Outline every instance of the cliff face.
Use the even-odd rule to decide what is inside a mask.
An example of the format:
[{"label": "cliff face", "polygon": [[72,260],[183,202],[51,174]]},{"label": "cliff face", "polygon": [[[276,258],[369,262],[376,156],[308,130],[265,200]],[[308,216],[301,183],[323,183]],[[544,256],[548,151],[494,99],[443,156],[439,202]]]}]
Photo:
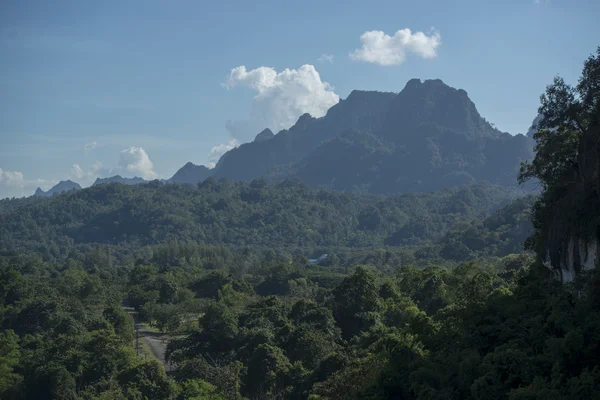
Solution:
[{"label": "cliff face", "polygon": [[540,231],[543,247],[537,250],[543,255],[542,260],[545,266],[551,269],[563,283],[570,282],[582,271],[593,269],[600,264],[600,125],[597,121],[580,138],[577,161],[569,176],[564,177],[567,184],[558,197],[553,199],[547,207]]}]

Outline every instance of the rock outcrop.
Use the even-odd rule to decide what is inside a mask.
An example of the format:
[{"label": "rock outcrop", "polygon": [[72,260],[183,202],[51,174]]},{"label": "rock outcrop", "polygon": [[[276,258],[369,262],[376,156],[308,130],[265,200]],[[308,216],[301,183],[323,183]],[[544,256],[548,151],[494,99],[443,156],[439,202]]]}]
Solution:
[{"label": "rock outcrop", "polygon": [[593,269],[600,264],[600,124],[598,122],[582,133],[579,143],[577,160],[571,171],[564,178],[565,186],[555,194],[551,204],[546,207],[539,231],[541,235],[541,246],[537,251],[543,255],[542,262],[555,273],[556,277],[564,283],[572,281],[582,271]]}]

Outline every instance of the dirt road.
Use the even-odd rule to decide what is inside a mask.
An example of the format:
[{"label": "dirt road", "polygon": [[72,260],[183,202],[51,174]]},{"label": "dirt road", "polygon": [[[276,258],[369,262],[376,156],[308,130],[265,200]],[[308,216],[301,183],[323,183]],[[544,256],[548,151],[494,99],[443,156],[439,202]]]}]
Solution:
[{"label": "dirt road", "polygon": [[144,325],[140,323],[135,324],[137,330],[139,331],[139,339],[147,342],[153,355],[159,362],[161,362],[167,372],[171,371],[171,366],[165,361],[165,357],[166,347],[168,343],[168,339],[166,335],[158,332],[151,331]]}]

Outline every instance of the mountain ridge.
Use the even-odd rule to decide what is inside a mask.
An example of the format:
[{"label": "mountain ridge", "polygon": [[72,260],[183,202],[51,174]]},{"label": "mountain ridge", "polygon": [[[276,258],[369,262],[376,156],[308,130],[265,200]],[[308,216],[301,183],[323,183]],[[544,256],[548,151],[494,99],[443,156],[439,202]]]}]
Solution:
[{"label": "mountain ridge", "polygon": [[50,197],[64,192],[76,190],[80,190],[83,188],[79,184],[73,181],[69,180],[61,181],[47,191],[43,191],[42,189],[38,187],[35,192],[33,196],[40,197]]},{"label": "mountain ridge", "polygon": [[[275,134],[267,128],[257,134],[252,142],[245,143],[223,154],[213,169],[187,162],[165,183],[197,184],[212,176],[217,180],[224,178],[235,181],[249,181],[262,177],[274,184],[287,179],[299,179],[314,187],[385,194],[430,191],[482,181],[511,186],[516,184],[516,177],[521,162],[532,158],[534,145],[532,134],[538,116],[527,134],[510,135],[497,129],[481,115],[465,90],[451,87],[439,79],[416,79],[409,79],[399,93],[361,90],[352,90],[349,95],[330,108],[323,117],[315,118],[307,113],[300,116],[294,125]],[[96,179],[92,186],[105,183],[141,184],[148,181],[138,177],[128,178],[117,176]],[[39,189],[35,195],[46,195]]]},{"label": "mountain ridge", "polygon": [[134,185],[143,183],[148,182],[140,177],[126,178],[119,175],[115,175],[115,176],[103,178],[97,178],[95,182],[91,185],[96,186],[102,184],[115,183],[119,183],[129,185]]},{"label": "mountain ridge", "polygon": [[[271,182],[298,178],[316,187],[326,187],[338,190],[362,191],[380,194],[437,190],[452,186],[482,181],[504,185],[515,185],[520,163],[533,157],[533,139],[524,135],[511,135],[496,128],[481,116],[465,90],[453,88],[439,79],[422,80],[410,79],[400,93],[353,90],[347,98],[329,109],[324,117],[314,118],[305,113],[290,130],[283,130],[267,141],[244,144],[224,154],[212,175],[218,178],[246,181],[265,176]],[[374,152],[373,146],[380,148],[384,142],[385,151]],[[354,137],[357,143],[348,143],[349,137]]]}]

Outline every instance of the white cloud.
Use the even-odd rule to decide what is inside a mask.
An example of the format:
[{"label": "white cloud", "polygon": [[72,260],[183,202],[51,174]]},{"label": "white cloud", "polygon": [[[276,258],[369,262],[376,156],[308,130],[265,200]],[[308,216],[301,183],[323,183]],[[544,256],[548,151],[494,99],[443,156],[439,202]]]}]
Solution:
[{"label": "white cloud", "polygon": [[100,161],[97,161],[89,167],[86,172],[79,164],[73,164],[71,169],[71,173],[72,179],[76,180],[81,186],[85,187],[90,185],[99,177],[103,177],[107,176],[111,173],[110,169],[104,167]]},{"label": "white cloud", "polygon": [[378,64],[384,66],[398,65],[405,61],[406,57],[406,53],[412,53],[423,58],[432,58],[437,55],[436,50],[441,44],[441,36],[437,31],[432,30],[429,35],[422,32],[418,32],[412,33],[409,28],[399,30],[392,36],[387,35],[382,31],[368,31],[362,34],[360,38],[362,43],[362,47],[353,51],[348,55],[354,60]]},{"label": "white cloud", "polygon": [[158,174],[154,170],[153,164],[145,150],[141,147],[130,147],[120,152],[119,167],[125,173],[129,173],[143,178],[149,180],[158,178]]},{"label": "white cloud", "polygon": [[212,148],[209,154],[209,158],[210,162],[208,164],[208,168],[214,168],[216,165],[216,163],[224,153],[240,145],[239,141],[233,137],[228,143],[215,146]]},{"label": "white cloud", "polygon": [[31,196],[38,186],[45,190],[48,189],[57,183],[56,181],[40,179],[29,180],[25,178],[23,173],[19,171],[7,171],[0,168],[0,198]]},{"label": "white cloud", "polygon": [[97,146],[97,142],[95,141],[91,141],[93,142],[84,145],[84,151],[87,155],[88,151],[89,151],[93,149]]},{"label": "white cloud", "polygon": [[228,121],[226,126],[232,137],[241,142],[251,141],[263,128],[269,128],[275,132],[291,127],[303,113],[308,113],[315,117],[322,117],[329,108],[339,102],[339,97],[329,83],[322,81],[319,74],[313,65],[306,64],[297,69],[288,69],[278,72],[273,68],[262,66],[249,71],[243,65],[232,69],[224,85],[228,89],[241,85],[254,89],[257,93],[253,100],[250,118],[244,121]]},{"label": "white cloud", "polygon": [[334,56],[331,54],[322,54],[317,60],[318,62],[325,63],[333,63],[334,59]]},{"label": "white cloud", "polygon": [[74,164],[72,167],[72,173],[76,179],[81,179],[85,177],[86,175],[86,174],[78,164]]},{"label": "white cloud", "polygon": [[3,183],[9,185],[16,185],[23,181],[24,180],[24,176],[22,172],[16,171],[5,171],[0,168],[0,183]]}]

